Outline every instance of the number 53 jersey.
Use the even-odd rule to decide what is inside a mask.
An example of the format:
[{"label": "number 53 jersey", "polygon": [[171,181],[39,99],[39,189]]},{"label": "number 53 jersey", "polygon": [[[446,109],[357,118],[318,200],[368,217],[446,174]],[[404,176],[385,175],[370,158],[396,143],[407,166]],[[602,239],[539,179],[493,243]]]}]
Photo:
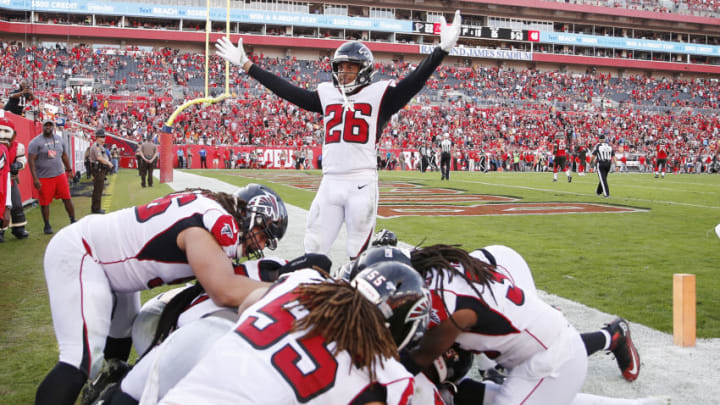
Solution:
[{"label": "number 53 jersey", "polygon": [[[440,289],[438,282],[440,271],[433,269],[431,278],[427,281],[431,291],[433,311],[431,323],[438,323],[448,319],[448,315],[462,309],[469,309],[476,313],[477,321],[473,327],[459,335],[455,340],[464,349],[483,353],[504,367],[510,369],[561,341],[564,332],[569,324],[563,314],[543,301],[538,295],[529,269],[523,258],[512,249],[502,246],[492,246],[483,249],[497,266],[488,288],[478,283],[468,283],[463,277],[453,276],[446,270],[440,270],[444,273],[444,289]],[[485,257],[476,255],[481,251],[477,251],[470,254],[485,262],[489,262]],[[455,267],[461,272],[465,272],[460,264]]]},{"label": "number 53 jersey", "polygon": [[177,238],[180,232],[191,227],[201,227],[211,233],[228,257],[234,258],[238,249],[239,231],[237,221],[214,200],[198,193],[186,192],[171,194],[154,200],[147,204],[121,210],[104,215],[93,215],[85,217],[80,221],[84,247],[93,259],[102,266],[113,291],[130,292],[156,287],[163,284],[174,284],[194,278],[194,274],[188,262],[186,254],[178,247]]},{"label": "number 53 jersey", "polygon": [[[295,288],[304,283],[318,283],[326,280],[315,270],[298,270],[274,285],[264,297],[244,311],[234,328],[219,340],[207,355],[161,400],[161,405],[199,405],[204,404],[225,405],[248,404],[354,404],[356,399],[364,398],[371,385],[368,370],[355,367],[346,351],[334,354],[334,342],[326,342],[322,336],[307,337],[305,330],[293,331],[294,321],[305,316],[308,311],[297,305]],[[372,398],[392,405],[403,405],[408,403],[414,388],[414,379],[397,360],[384,358],[383,365],[376,368],[376,381],[385,388],[384,398]]]}]

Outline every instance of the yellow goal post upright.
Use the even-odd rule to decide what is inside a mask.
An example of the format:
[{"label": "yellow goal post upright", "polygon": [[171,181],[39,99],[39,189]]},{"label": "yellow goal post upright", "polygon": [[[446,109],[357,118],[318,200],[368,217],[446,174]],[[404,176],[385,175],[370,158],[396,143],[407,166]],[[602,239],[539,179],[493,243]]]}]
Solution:
[{"label": "yellow goal post upright", "polygon": [[[210,97],[209,92],[209,66],[210,52],[209,45],[212,28],[210,16],[210,0],[206,0],[205,61],[205,66],[204,97],[189,100],[182,104],[175,110],[164,124],[160,136],[160,183],[167,183],[173,181],[173,164],[174,160],[173,145],[173,127],[176,119],[180,113],[192,105],[201,104],[212,104],[220,102],[230,97],[229,86],[229,62],[225,60],[225,82],[224,93],[216,97]],[[226,0],[226,35],[229,40],[230,37],[230,0]]]}]

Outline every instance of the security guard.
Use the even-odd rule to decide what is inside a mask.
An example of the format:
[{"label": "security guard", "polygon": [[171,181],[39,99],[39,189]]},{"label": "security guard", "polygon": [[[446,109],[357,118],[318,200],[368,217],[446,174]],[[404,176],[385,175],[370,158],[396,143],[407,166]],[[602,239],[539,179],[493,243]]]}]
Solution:
[{"label": "security guard", "polygon": [[597,161],[597,171],[599,178],[599,183],[595,193],[599,196],[601,195],[605,198],[609,198],[609,189],[607,181],[607,176],[611,168],[611,166],[615,161],[615,155],[612,146],[607,143],[605,139],[605,135],[599,135],[599,143],[594,148],[592,152],[593,157],[591,163],[591,165]]},{"label": "security guard", "polygon": [[105,142],[105,131],[101,128],[95,131],[96,142],[90,146],[89,160],[93,179],[93,190],[91,206],[91,212],[94,214],[104,214],[105,212],[101,207],[101,201],[106,173],[112,168],[112,164],[108,159],[103,146]]},{"label": "security guard", "polygon": [[146,187],[146,180],[149,187],[153,187],[153,169],[158,157],[158,149],[156,144],[151,141],[151,136],[148,135],[138,149],[141,184],[142,188]]}]

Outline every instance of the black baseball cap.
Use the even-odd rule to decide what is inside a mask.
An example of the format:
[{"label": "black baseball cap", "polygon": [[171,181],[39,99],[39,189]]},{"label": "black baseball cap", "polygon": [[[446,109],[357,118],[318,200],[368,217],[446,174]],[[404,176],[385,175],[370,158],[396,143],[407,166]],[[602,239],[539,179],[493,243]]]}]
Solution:
[{"label": "black baseball cap", "polygon": [[105,133],[104,129],[100,128],[95,131],[95,136],[98,137],[105,137]]}]

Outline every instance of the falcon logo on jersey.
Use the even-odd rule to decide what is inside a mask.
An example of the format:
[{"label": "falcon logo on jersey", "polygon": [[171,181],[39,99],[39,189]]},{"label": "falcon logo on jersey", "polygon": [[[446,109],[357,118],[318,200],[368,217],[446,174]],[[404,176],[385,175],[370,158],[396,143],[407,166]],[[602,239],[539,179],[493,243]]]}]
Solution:
[{"label": "falcon logo on jersey", "polygon": [[432,289],[431,294],[431,302],[430,321],[430,325],[433,326],[440,324],[443,321],[449,318],[449,317],[442,298],[438,292]]},{"label": "falcon logo on jersey", "polygon": [[223,215],[217,219],[217,220],[213,226],[211,232],[221,246],[232,246],[237,244],[238,236],[238,227],[233,217],[229,215]]},{"label": "falcon logo on jersey", "polygon": [[234,234],[233,230],[230,224],[224,224],[221,230],[221,233],[222,235],[227,237],[228,238],[233,238]]}]

